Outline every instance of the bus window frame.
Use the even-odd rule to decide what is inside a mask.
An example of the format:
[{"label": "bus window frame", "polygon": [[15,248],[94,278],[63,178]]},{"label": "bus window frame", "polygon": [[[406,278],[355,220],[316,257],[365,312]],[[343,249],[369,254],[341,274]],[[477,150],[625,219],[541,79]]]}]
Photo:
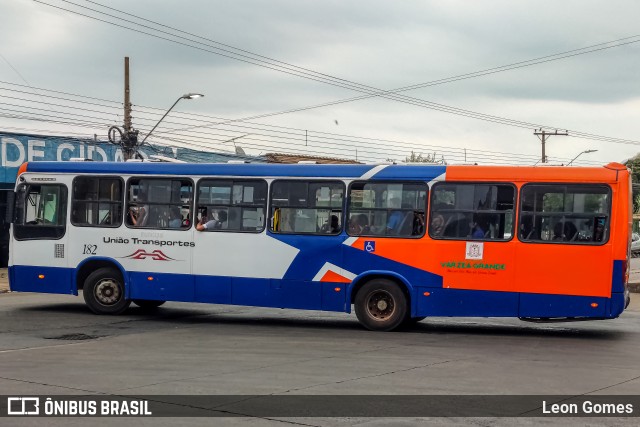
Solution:
[{"label": "bus window frame", "polygon": [[[611,234],[611,223],[613,203],[613,191],[610,184],[604,183],[587,183],[565,182],[528,182],[520,188],[521,195],[518,210],[518,226],[517,233],[519,242],[527,244],[548,244],[561,245],[584,246],[601,246],[605,245],[609,242]],[[553,186],[555,185],[568,187],[572,186],[577,187],[601,187],[607,189],[608,205],[607,221],[605,225],[606,235],[601,242],[581,241],[564,241],[542,240],[523,240],[520,236],[520,230],[522,214],[522,206],[524,199],[521,194],[527,186]],[[559,216],[552,213],[548,216]],[[579,216],[586,216],[585,213]],[[599,216],[596,213],[593,217]]]},{"label": "bus window frame", "polygon": [[[263,206],[264,212],[261,230],[245,230],[223,229],[217,229],[205,230],[206,233],[218,232],[229,233],[239,233],[260,234],[264,233],[267,228],[267,221],[270,193],[269,182],[263,178],[242,177],[238,179],[232,176],[230,177],[202,177],[198,180],[194,195],[194,212],[195,214],[191,223],[198,224],[197,217],[198,213],[197,211],[200,204],[200,186],[203,181],[210,181],[231,182],[233,187],[234,183],[251,182],[261,182],[265,184],[266,188],[265,201]],[[224,206],[228,209],[234,205],[207,205],[210,206]]]},{"label": "bus window frame", "polygon": [[[122,197],[120,201],[122,208],[120,219],[120,223],[118,225],[114,225],[86,224],[77,224],[73,222],[72,215],[69,216],[69,224],[75,227],[102,228],[119,228],[126,222],[125,218],[126,214],[126,192],[127,187],[125,181],[121,176],[111,175],[78,175],[73,178],[71,186],[71,192],[70,205],[71,213],[73,212],[74,203],[76,200],[74,197],[74,191],[76,180],[80,178],[115,179],[117,179],[121,182],[122,188],[121,186]],[[96,200],[94,201],[89,201],[97,204],[100,205],[100,200]]]},{"label": "bus window frame", "polygon": [[[431,239],[435,240],[458,241],[472,241],[498,243],[507,243],[512,241],[517,230],[518,218],[518,205],[520,196],[518,188],[516,184],[510,181],[438,181],[431,186],[430,190],[429,203],[428,207],[429,213],[429,217],[426,224],[427,233]],[[439,186],[452,184],[459,185],[466,185],[509,186],[514,190],[513,197],[512,222],[511,237],[508,239],[482,238],[463,238],[457,237],[435,236],[431,236],[431,218],[433,202],[435,191]],[[478,210],[473,210],[473,212],[483,212]]]},{"label": "bus window frame", "polygon": [[[65,197],[65,205],[63,210],[65,216],[63,232],[59,237],[22,237],[20,238],[16,236],[16,227],[44,227],[41,225],[29,224],[25,223],[23,224],[13,223],[12,237],[17,241],[49,240],[61,240],[66,236],[68,229],[67,225],[70,224],[69,215],[70,211],[69,190],[68,186],[61,182],[55,183],[46,183],[24,182],[19,185],[23,185],[29,188],[35,185],[41,186],[54,186],[61,187],[66,192]],[[46,227],[61,227],[59,226],[45,226]],[[25,197],[24,202],[26,203],[27,199]],[[17,196],[16,201],[20,199]]]},{"label": "bus window frame", "polygon": [[[396,235],[374,234],[349,234],[348,226],[346,229],[346,233],[351,237],[389,238],[400,239],[423,239],[427,233],[427,219],[430,195],[431,191],[427,181],[413,180],[354,180],[348,184],[345,211],[345,218],[348,222],[351,212],[351,193],[353,185],[363,184],[363,186],[367,184],[410,184],[424,186],[425,190],[424,220],[425,222],[422,233],[417,235]],[[415,209],[405,209],[401,208],[397,209],[389,208],[362,208],[362,210],[369,209],[367,210],[390,211],[395,210],[408,212],[413,210],[415,213]]]},{"label": "bus window frame", "polygon": [[[345,230],[345,214],[347,206],[345,205],[347,198],[347,186],[343,180],[335,178],[324,179],[316,177],[312,178],[301,177],[299,178],[280,178],[272,180],[269,186],[268,201],[268,216],[269,220],[266,228],[270,233],[282,235],[317,236],[323,236],[327,237],[341,235]],[[273,206],[273,192],[274,184],[279,182],[302,182],[307,184],[307,191],[310,184],[338,183],[342,186],[343,194],[343,199],[340,208],[340,230],[336,233],[325,233],[318,231],[314,232],[276,231],[272,229],[274,214],[276,208],[282,208],[283,206]],[[283,208],[292,209],[297,207],[289,205]],[[333,206],[328,206],[327,210],[332,211]],[[310,209],[307,204],[303,209]],[[330,213],[329,222],[331,217]]]},{"label": "bus window frame", "polygon": [[[127,228],[134,230],[152,230],[175,231],[187,231],[191,229],[193,225],[193,216],[188,227],[161,227],[139,226],[131,224],[126,219],[131,203],[129,199],[130,195],[130,189],[132,180],[159,180],[157,181],[167,180],[174,181],[172,180],[189,181],[192,186],[192,196],[189,205],[190,213],[194,213],[195,187],[195,183],[193,178],[182,175],[152,175],[154,176],[139,175],[135,176],[131,176],[127,179],[126,186],[123,213],[124,211],[124,218],[123,222]],[[164,203],[156,203],[147,201],[146,204],[161,205],[167,205]],[[178,206],[169,203],[168,206]],[[135,205],[139,205],[142,203],[136,202]]]}]

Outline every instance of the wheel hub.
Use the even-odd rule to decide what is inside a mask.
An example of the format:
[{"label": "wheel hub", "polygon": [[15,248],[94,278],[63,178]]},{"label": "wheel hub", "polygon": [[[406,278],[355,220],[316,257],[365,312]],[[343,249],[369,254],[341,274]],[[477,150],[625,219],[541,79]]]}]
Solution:
[{"label": "wheel hub", "polygon": [[120,287],[117,282],[113,279],[104,279],[99,282],[95,288],[95,295],[98,302],[104,305],[112,305],[116,303],[120,300],[121,296],[121,292]]},{"label": "wheel hub", "polygon": [[395,302],[393,296],[385,290],[379,290],[371,293],[368,298],[367,303],[367,311],[370,317],[377,320],[382,321],[386,320],[395,314]]}]

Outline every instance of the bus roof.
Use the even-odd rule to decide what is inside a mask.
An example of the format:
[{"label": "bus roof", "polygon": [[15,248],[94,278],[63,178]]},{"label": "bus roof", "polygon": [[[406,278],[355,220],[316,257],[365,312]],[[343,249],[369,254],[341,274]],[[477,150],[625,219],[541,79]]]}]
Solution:
[{"label": "bus roof", "polygon": [[477,180],[488,181],[545,181],[616,182],[619,172],[627,170],[625,166],[618,163],[611,163],[602,167],[585,167],[547,166],[543,167],[523,166],[481,166],[473,165],[457,166],[423,165],[309,164],[230,164],[135,162],[29,162],[26,166],[26,172],[87,174],[144,175],[164,174],[190,176],[234,176],[257,177],[310,177],[388,180],[432,180],[446,173],[446,179],[453,181]]},{"label": "bus roof", "polygon": [[468,180],[479,181],[524,181],[585,182],[617,182],[619,172],[628,170],[624,165],[617,163],[611,163],[602,167],[578,167],[556,166],[448,166],[446,172],[447,180],[463,181]]}]

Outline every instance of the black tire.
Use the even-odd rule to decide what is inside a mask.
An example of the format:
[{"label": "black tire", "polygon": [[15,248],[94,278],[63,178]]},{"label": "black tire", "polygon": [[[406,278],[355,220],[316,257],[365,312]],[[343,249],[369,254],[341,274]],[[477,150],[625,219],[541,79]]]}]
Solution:
[{"label": "black tire", "polygon": [[355,297],[355,310],[358,320],[365,328],[375,331],[390,331],[395,329],[402,325],[407,316],[408,301],[403,291],[397,283],[386,279],[373,279],[360,288]]},{"label": "black tire", "polygon": [[418,317],[407,317],[404,322],[405,327],[406,326],[410,326],[414,325],[423,320],[426,319],[426,316],[422,316]]},{"label": "black tire", "polygon": [[135,299],[131,301],[141,308],[146,309],[154,309],[159,307],[165,303],[167,301],[159,300],[149,300]]},{"label": "black tire", "polygon": [[104,267],[96,270],[87,277],[84,283],[83,290],[83,296],[88,307],[96,314],[120,314],[128,308],[131,302],[125,298],[125,291],[124,282],[121,274],[116,268]]}]

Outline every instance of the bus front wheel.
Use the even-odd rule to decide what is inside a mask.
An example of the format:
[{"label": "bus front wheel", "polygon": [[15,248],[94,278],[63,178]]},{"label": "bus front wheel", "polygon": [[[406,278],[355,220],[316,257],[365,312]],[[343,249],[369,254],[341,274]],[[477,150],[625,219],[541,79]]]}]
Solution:
[{"label": "bus front wheel", "polygon": [[89,275],[84,282],[83,291],[83,296],[88,307],[96,314],[120,314],[128,308],[131,302],[125,298],[124,283],[121,273],[113,268],[106,267],[98,269]]},{"label": "bus front wheel", "polygon": [[380,331],[390,331],[400,326],[406,318],[408,305],[407,298],[402,290],[395,282],[385,279],[375,279],[368,282],[357,292],[354,303],[356,315],[360,323],[369,330]]}]

